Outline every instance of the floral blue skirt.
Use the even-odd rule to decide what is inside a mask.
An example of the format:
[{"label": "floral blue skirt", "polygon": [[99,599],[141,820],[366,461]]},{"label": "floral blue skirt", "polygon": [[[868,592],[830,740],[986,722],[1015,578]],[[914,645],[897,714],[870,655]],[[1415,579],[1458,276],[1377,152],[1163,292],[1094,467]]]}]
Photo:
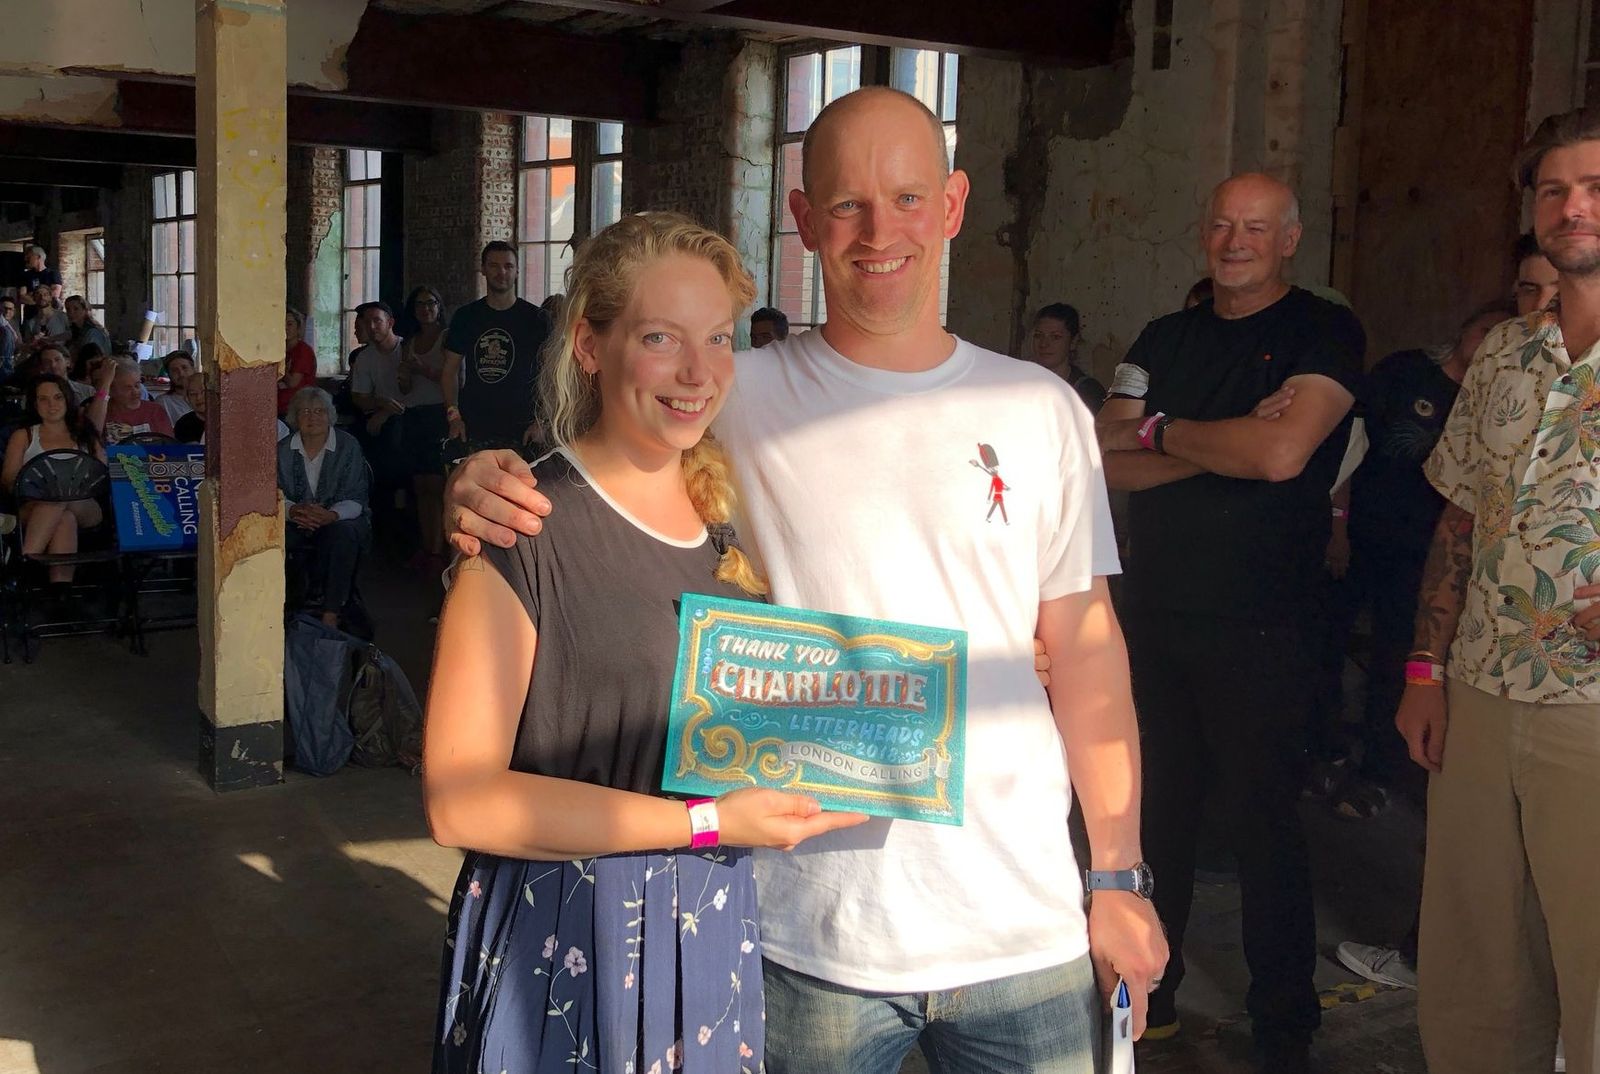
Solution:
[{"label": "floral blue skirt", "polygon": [[764,1037],[761,955],[750,854],[742,849],[718,848],[701,852],[625,854],[563,862],[527,861],[469,852],[452,899],[443,961],[441,1009],[432,1068],[436,1074],[569,1074],[591,1070],[615,1074],[725,1074],[761,1071]]}]

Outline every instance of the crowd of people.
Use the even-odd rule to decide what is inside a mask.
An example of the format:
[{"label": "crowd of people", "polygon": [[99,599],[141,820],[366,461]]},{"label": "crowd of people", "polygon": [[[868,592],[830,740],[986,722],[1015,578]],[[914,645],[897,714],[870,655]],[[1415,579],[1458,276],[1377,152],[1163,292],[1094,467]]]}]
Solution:
[{"label": "crowd of people", "polygon": [[[416,516],[416,569],[435,574],[456,549],[430,691],[423,792],[434,838],[468,852],[448,916],[434,1070],[855,1071],[892,1074],[916,1042],[946,1071],[1094,1071],[1106,1005],[1121,981],[1145,1039],[1177,1036],[1185,938],[1209,802],[1236,867],[1255,1062],[1272,1074],[1309,1070],[1318,1025],[1316,918],[1301,799],[1315,797],[1352,822],[1373,820],[1425,772],[1428,843],[1417,926],[1401,944],[1343,943],[1337,957],[1364,977],[1419,991],[1419,1023],[1431,1068],[1467,1074],[1553,1070],[1599,1072],[1600,934],[1587,907],[1600,859],[1580,849],[1600,800],[1600,516],[1594,503],[1600,278],[1600,113],[1576,112],[1541,125],[1518,162],[1535,220],[1513,254],[1514,294],[1471,306],[1448,345],[1391,354],[1366,371],[1366,333],[1342,297],[1288,282],[1302,230],[1295,191],[1261,173],[1233,175],[1213,190],[1200,236],[1208,272],[1175,312],[1147,324],[1105,385],[1082,367],[1080,312],[1062,301],[1036,311],[1021,362],[949,335],[938,317],[941,252],[962,226],[968,180],[949,168],[940,122],[911,96],[881,87],[855,91],[825,107],[804,137],[802,187],[787,196],[801,239],[821,265],[828,320],[795,336],[777,308],[750,314],[750,349],[735,358],[736,319],[756,292],[731,243],[677,214],[629,215],[577,247],[565,292],[537,305],[518,297],[516,248],[491,241],[479,259],[486,294],[451,313],[434,287],[361,306],[341,399],[322,388],[301,313],[288,311],[278,456],[291,559],[303,562],[323,622],[340,625],[380,513],[404,499]],[[964,824],[925,825],[824,810],[808,796],[752,787],[685,803],[659,789],[683,593],[692,591],[965,630],[975,657],[967,689]],[[26,391],[29,420],[5,442],[4,485],[38,452],[156,436],[203,440],[206,379],[188,350],[165,356],[166,393],[150,398],[139,368],[44,268],[41,250],[0,331],[0,359]],[[65,551],[100,510],[87,503],[22,505],[25,548]],[[1367,622],[1365,697],[1352,733],[1340,687],[1355,621]],[[1076,861],[1067,819],[1075,804],[1087,841]],[[466,456],[445,486],[446,444]]]}]

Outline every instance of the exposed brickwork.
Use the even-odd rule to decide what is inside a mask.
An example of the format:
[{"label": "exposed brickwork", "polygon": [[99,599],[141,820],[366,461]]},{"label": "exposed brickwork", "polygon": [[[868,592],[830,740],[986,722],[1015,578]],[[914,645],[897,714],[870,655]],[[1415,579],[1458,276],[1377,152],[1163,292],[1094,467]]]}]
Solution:
[{"label": "exposed brickwork", "polygon": [[61,275],[63,287],[63,297],[83,294],[87,291],[85,237],[85,232],[62,232],[58,238],[55,254],[49,262]]},{"label": "exposed brickwork", "polygon": [[480,116],[478,164],[478,200],[480,208],[477,231],[479,251],[484,243],[495,240],[515,241],[517,208],[516,189],[517,119],[502,113],[487,113]]},{"label": "exposed brickwork", "polygon": [[286,291],[288,304],[304,312],[312,306],[314,260],[317,246],[327,235],[342,206],[342,176],[339,150],[335,148],[295,146],[290,149],[287,165],[286,242]]},{"label": "exposed brickwork", "polygon": [[152,212],[151,177],[156,173],[149,169],[129,167],[123,169],[121,188],[105,193],[106,283],[106,326],[114,339],[136,334],[148,305],[150,289],[150,235]]},{"label": "exposed brickwork", "polygon": [[[405,179],[406,258],[405,275],[407,288],[425,284],[438,288],[450,309],[478,297],[481,278],[476,268],[484,230],[479,204],[484,151],[482,136],[487,116],[456,110],[440,110],[434,116],[435,154],[407,157]],[[512,148],[491,150],[504,154],[508,163]]]},{"label": "exposed brickwork", "polygon": [[725,233],[730,230],[732,197],[730,172],[724,139],[731,112],[726,95],[727,72],[738,56],[743,43],[737,34],[707,34],[686,43],[678,65],[664,73],[660,87],[662,122],[649,128],[628,129],[625,136],[623,211],[676,210]]}]

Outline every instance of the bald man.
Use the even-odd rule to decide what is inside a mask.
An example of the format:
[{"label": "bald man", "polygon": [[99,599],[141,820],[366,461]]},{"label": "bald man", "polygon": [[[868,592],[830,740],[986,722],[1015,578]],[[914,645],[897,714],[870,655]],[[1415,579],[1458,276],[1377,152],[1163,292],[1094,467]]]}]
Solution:
[{"label": "bald man", "polygon": [[[804,187],[787,195],[802,240],[822,266],[827,323],[737,358],[738,384],[713,427],[732,457],[748,521],[741,534],[763,564],[775,602],[893,620],[963,626],[970,638],[963,826],[873,820],[849,832],[812,840],[800,854],[757,854],[767,1014],[766,1068],[774,1074],[894,1074],[919,1038],[944,1071],[1091,1074],[1108,990],[1125,977],[1140,1029],[1145,997],[1167,958],[1139,845],[1139,746],[1123,645],[1104,577],[1119,570],[1090,414],[1060,377],[955,338],[940,325],[940,255],[962,224],[968,178],[949,170],[939,121],[913,97],[882,88],[854,92],[825,108],[804,139]],[[446,515],[464,552],[475,550],[475,536],[508,545],[517,530],[535,532],[542,505],[525,483],[521,461],[502,455],[470,459],[453,478]],[[1093,857],[1087,878],[1076,867],[1068,832],[1069,772],[1083,805]],[[1053,664],[1047,693],[1033,675],[1035,631]]]},{"label": "bald man", "polygon": [[[1177,1033],[1176,990],[1183,977],[1182,942],[1191,904],[1197,822],[1209,784],[1217,790],[1240,864],[1245,955],[1253,977],[1247,1000],[1262,1071],[1286,1074],[1305,1068],[1319,1009],[1312,983],[1316,952],[1309,865],[1297,811],[1305,757],[1315,599],[1330,533],[1329,497],[1348,437],[1364,347],[1361,326],[1348,310],[1285,283],[1284,270],[1302,235],[1294,192],[1268,175],[1243,174],[1221,183],[1212,194],[1201,237],[1214,290],[1213,300],[1149,323],[1119,368],[1099,425],[1110,487],[1129,490],[1129,558],[1124,609],[1145,750],[1144,846],[1159,877],[1156,902],[1173,947],[1171,965],[1151,1003],[1151,1035]],[[1257,417],[1256,404],[1286,387],[1294,405]]]}]

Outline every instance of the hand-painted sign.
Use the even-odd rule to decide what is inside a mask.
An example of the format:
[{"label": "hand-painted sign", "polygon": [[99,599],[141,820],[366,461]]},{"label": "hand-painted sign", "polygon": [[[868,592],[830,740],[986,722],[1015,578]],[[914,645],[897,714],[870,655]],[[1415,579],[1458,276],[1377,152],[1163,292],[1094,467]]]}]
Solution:
[{"label": "hand-painted sign", "polygon": [[964,632],[687,594],[680,610],[680,646],[663,779],[664,790],[714,796],[744,786],[762,786],[810,794],[828,808],[949,824],[962,824],[967,636]]}]

